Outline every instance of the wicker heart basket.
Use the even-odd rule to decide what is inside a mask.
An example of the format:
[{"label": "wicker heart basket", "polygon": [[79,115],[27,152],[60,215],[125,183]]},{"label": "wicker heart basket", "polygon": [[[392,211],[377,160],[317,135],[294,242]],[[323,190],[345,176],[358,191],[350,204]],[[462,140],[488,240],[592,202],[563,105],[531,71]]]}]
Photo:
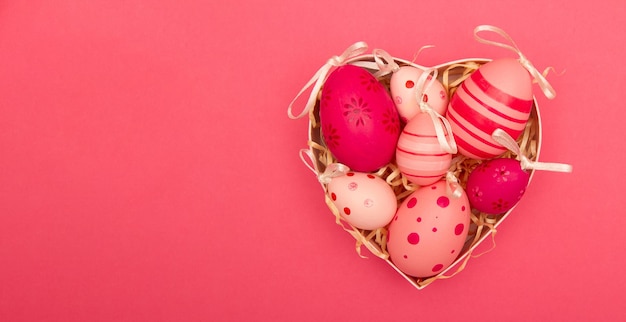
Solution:
[{"label": "wicker heart basket", "polygon": [[[495,247],[495,233],[502,222],[514,210],[512,209],[501,215],[489,215],[472,210],[469,233],[464,246],[458,257],[453,264],[435,276],[427,278],[417,278],[407,275],[398,269],[390,259],[386,248],[387,232],[386,226],[375,230],[364,230],[355,228],[348,223],[342,220],[328,193],[326,184],[322,183],[322,187],[324,191],[326,203],[340,226],[355,238],[357,253],[361,256],[361,248],[365,247],[374,255],[384,260],[410,283],[418,289],[422,289],[438,279],[450,278],[463,269],[471,258],[477,256],[473,252],[477,247],[486,241],[490,241]],[[319,95],[322,87],[314,88],[311,98],[317,95],[315,103],[309,112],[309,134],[308,149],[301,151],[309,157],[309,166],[318,176],[325,172],[327,165],[337,162],[325,145],[321,132],[319,114]],[[442,64],[431,68],[437,69],[438,79],[444,86],[450,97],[462,81],[490,59],[464,59]],[[517,141],[521,150],[527,158],[533,161],[538,159],[541,142],[541,121],[536,99],[533,97],[533,105],[530,118],[523,133]],[[417,188],[404,178],[393,161],[375,173],[391,184],[399,203]],[[458,178],[460,184],[464,189],[470,173],[481,161],[456,156],[449,170]],[[375,56],[371,54],[362,54],[347,60],[345,64],[352,64],[365,68],[373,74],[379,73],[378,65],[375,61]],[[409,61],[393,57],[394,62],[400,66],[413,66],[426,71],[426,67],[420,66]],[[388,74],[377,78],[388,90],[391,75]],[[510,151],[499,157],[511,158],[515,157]],[[530,170],[531,180],[534,171]]]}]

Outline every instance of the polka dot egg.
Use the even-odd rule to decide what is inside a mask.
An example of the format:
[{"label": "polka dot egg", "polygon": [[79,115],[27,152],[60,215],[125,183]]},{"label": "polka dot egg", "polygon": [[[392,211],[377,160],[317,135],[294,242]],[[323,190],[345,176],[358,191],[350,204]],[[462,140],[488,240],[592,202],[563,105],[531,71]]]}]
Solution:
[{"label": "polka dot egg", "polygon": [[397,199],[392,189],[385,180],[375,175],[366,173],[354,172],[348,172],[346,175],[333,178],[328,185],[328,193],[333,203],[339,212],[340,216],[346,221],[355,227],[360,229],[373,230],[386,226],[391,220],[396,212],[397,208]]},{"label": "polka dot egg", "polygon": [[[412,66],[402,66],[398,71],[394,72],[390,80],[390,91],[401,118],[405,122],[407,122],[420,112],[420,108],[418,100],[418,88],[417,83],[424,71]],[[424,102],[428,103],[430,107],[440,114],[444,115],[448,104],[448,96],[442,84],[435,79],[431,86],[425,89],[424,95],[422,99]],[[431,80],[431,76],[429,76],[427,82]]]},{"label": "polka dot egg", "polygon": [[468,198],[464,191],[459,198],[449,197],[446,193],[446,182],[442,180],[432,185],[421,187],[410,195],[402,202],[388,228],[388,239],[387,248],[392,262],[403,272],[408,275],[421,278],[435,275],[441,272],[454,262],[461,252],[468,234],[470,221],[470,208]]}]

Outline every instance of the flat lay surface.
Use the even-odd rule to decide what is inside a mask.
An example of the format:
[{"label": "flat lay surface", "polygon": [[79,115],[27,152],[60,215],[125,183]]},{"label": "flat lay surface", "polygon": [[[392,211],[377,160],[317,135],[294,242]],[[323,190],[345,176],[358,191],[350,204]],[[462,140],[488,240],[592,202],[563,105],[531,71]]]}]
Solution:
[{"label": "flat lay surface", "polygon": [[[624,178],[623,105],[624,74],[622,32],[626,26],[626,5],[620,1],[588,2],[488,1],[477,4],[467,1],[389,1],[244,2],[168,1],[34,1],[0,2],[0,321],[320,321],[324,320],[519,321],[613,321],[626,319],[621,294],[626,285],[622,269],[626,263],[626,200],[621,195]],[[515,53],[475,41],[472,30],[483,23],[503,28],[538,69],[552,68],[547,77],[557,94],[551,101],[534,87],[542,124],[541,161],[572,164],[573,173],[536,172],[522,200],[497,230],[494,249],[470,261],[461,273],[417,291],[386,263],[362,249],[365,260],[357,255],[354,238],[336,225],[316,177],[302,162],[297,151],[308,146],[307,117],[293,120],[287,116],[287,106],[324,62],[358,41],[427,67],[459,59],[514,57]],[[296,112],[302,111],[308,92],[293,105]]]}]

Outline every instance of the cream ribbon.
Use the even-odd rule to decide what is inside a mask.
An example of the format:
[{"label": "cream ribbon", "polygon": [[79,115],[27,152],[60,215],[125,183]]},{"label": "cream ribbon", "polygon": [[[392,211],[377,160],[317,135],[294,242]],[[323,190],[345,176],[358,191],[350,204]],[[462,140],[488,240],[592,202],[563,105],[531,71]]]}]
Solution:
[{"label": "cream ribbon", "polygon": [[[419,103],[420,110],[422,113],[426,113],[431,117],[435,130],[438,141],[441,147],[446,153],[457,154],[457,147],[449,121],[444,117],[433,109],[427,102],[424,102],[424,98],[426,91],[435,83],[438,72],[436,69],[428,69],[422,73],[418,79],[416,86],[417,89],[416,94],[416,98]],[[448,139],[445,138],[444,128],[448,135]],[[429,81],[428,79],[432,72],[432,76]]]},{"label": "cream ribbon", "polygon": [[542,170],[558,172],[572,172],[573,169],[571,165],[568,164],[556,163],[536,162],[529,159],[523,154],[516,141],[507,133],[501,129],[496,129],[492,134],[492,138],[497,142],[511,151],[518,155],[521,164],[521,168],[524,170],[530,169],[535,170]]},{"label": "cream ribbon", "polygon": [[462,195],[462,188],[457,177],[455,176],[453,172],[449,171],[448,171],[445,178],[446,182],[446,191],[447,195],[452,197],[455,198],[460,198]]},{"label": "cream ribbon", "polygon": [[343,164],[339,163],[331,163],[327,165],[323,173],[318,173],[314,166],[314,159],[313,152],[308,149],[300,149],[300,157],[303,163],[317,176],[318,180],[321,184],[329,184],[333,178],[338,177],[344,175],[350,171],[349,167]]},{"label": "cream ribbon", "polygon": [[[374,76],[378,78],[397,71],[400,67],[395,60],[389,53],[382,49],[374,49],[372,52],[374,60],[378,70],[378,72],[374,73]],[[433,45],[426,45],[422,46],[414,56],[412,62],[414,64],[417,58],[424,49],[432,48],[436,46]],[[417,67],[416,64],[412,66]],[[419,67],[422,69],[424,67]]]},{"label": "cream ribbon", "polygon": [[[433,122],[438,141],[441,147],[446,153],[457,154],[457,146],[452,133],[451,127],[448,120],[433,109],[428,103],[424,101],[425,92],[435,83],[438,72],[436,69],[426,69],[420,76],[417,81],[416,88],[416,98],[419,103],[420,111],[429,115]],[[400,67],[389,53],[381,49],[373,49],[373,57],[378,67],[379,71],[374,74],[375,77],[380,77],[397,71]],[[444,127],[449,136],[448,140],[445,139]],[[429,48],[433,46],[423,46],[418,53],[425,48]],[[428,78],[429,76],[432,76],[429,81]]]},{"label": "cream ribbon", "polygon": [[[497,27],[489,25],[479,25],[474,30],[474,36],[476,40],[482,43],[493,45],[510,50],[518,54],[520,63],[531,75],[537,82],[544,94],[549,99],[553,99],[556,95],[556,93],[543,74],[538,71],[532,64],[522,53],[513,40],[508,34],[501,29]],[[508,43],[503,43],[483,38],[478,35],[479,33],[484,31],[493,32],[504,38]]]},{"label": "cream ribbon", "polygon": [[394,59],[389,53],[382,49],[375,49],[372,51],[373,57],[375,62],[378,67],[379,71],[373,74],[376,78],[384,76],[390,73],[397,72],[401,67],[396,63]]},{"label": "cream ribbon", "polygon": [[[358,56],[366,52],[368,48],[367,44],[361,41],[355,43],[349,47],[340,55],[331,57],[314,75],[290,103],[288,109],[288,116],[292,119],[298,119],[308,114],[310,110],[314,107],[317,99],[317,96],[327,78],[328,75],[332,68],[344,65],[347,60]],[[313,85],[309,98],[304,109],[300,114],[296,115],[292,114],[292,109],[295,102],[308,88],[312,86]]]},{"label": "cream ribbon", "polygon": [[[317,172],[314,165],[315,164],[315,160],[312,151],[308,149],[302,149],[299,151],[299,155],[301,160],[309,170],[311,170],[317,176]],[[307,156],[308,160],[304,157]]]},{"label": "cream ribbon", "polygon": [[339,163],[332,163],[327,165],[325,171],[318,175],[318,180],[323,184],[329,184],[333,178],[345,175],[347,173],[351,170],[349,167],[343,164]]},{"label": "cream ribbon", "polygon": [[[457,146],[452,133],[451,127],[447,119],[438,113],[426,102],[424,102],[424,97],[427,90],[433,85],[436,80],[438,72],[436,69],[426,69],[420,76],[417,81],[416,88],[416,99],[419,103],[420,111],[429,115],[433,121],[438,141],[441,147],[446,153],[457,154]],[[374,74],[375,77],[380,77],[398,71],[400,67],[389,53],[381,49],[373,49],[373,56],[378,67],[379,71]],[[434,47],[430,45],[421,47],[414,59],[416,59],[423,49]],[[445,139],[444,127],[449,136],[449,140]],[[431,76],[430,80],[427,79]]]}]

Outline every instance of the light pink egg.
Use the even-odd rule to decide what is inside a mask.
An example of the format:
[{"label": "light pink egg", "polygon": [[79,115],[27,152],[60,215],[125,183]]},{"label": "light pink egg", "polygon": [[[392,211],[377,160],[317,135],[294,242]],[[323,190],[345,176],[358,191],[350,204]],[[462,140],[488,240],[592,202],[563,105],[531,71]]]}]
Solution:
[{"label": "light pink egg", "polygon": [[460,254],[468,234],[470,221],[470,206],[464,191],[460,198],[448,197],[446,193],[446,181],[440,181],[430,186],[422,187],[407,197],[400,206],[395,216],[388,227],[388,239],[387,248],[391,260],[397,268],[408,275],[418,277],[428,277],[438,274],[451,265]]},{"label": "light pink egg", "polygon": [[361,229],[372,230],[386,226],[393,217],[397,209],[397,199],[391,187],[381,178],[372,174],[354,172],[350,172],[345,175],[333,178],[328,185],[328,192],[334,205],[335,205],[343,219],[354,226]]},{"label": "light pink egg", "polygon": [[531,74],[516,60],[511,58],[491,61],[483,65],[461,84],[450,100],[446,116],[450,123],[460,153],[468,157],[478,159],[488,159],[501,154],[507,150],[492,139],[490,134],[499,127],[514,138],[518,138],[523,131],[530,115],[533,101]]},{"label": "light pink egg", "polygon": [[[396,151],[396,162],[399,169],[408,180],[418,185],[428,185],[436,182],[442,178],[449,169],[451,162],[451,154],[443,150],[437,138],[433,122],[429,115],[424,113],[420,113],[410,120],[403,130],[398,141]],[[447,132],[445,137],[448,138]]]},{"label": "light pink egg", "polygon": [[[418,80],[424,71],[418,68],[411,66],[403,66],[393,73],[390,80],[390,91],[401,118],[405,123],[413,118],[416,114],[420,113],[420,109],[418,99]],[[444,115],[446,111],[448,103],[448,96],[442,84],[435,79],[432,84],[426,88],[425,94],[423,100],[434,110],[439,114]]]},{"label": "light pink egg", "polygon": [[522,169],[519,161],[507,158],[499,158],[491,160],[482,163],[473,170],[468,178],[466,187],[470,203],[476,209],[487,214],[501,214],[513,208],[519,201],[525,192],[530,179],[530,174]]},{"label": "light pink egg", "polygon": [[386,89],[365,69],[357,66],[345,65],[334,70],[327,79],[322,90],[319,114],[324,142],[337,161],[346,165],[355,171],[366,172],[372,172],[388,164],[393,158],[400,129],[398,113]]}]

